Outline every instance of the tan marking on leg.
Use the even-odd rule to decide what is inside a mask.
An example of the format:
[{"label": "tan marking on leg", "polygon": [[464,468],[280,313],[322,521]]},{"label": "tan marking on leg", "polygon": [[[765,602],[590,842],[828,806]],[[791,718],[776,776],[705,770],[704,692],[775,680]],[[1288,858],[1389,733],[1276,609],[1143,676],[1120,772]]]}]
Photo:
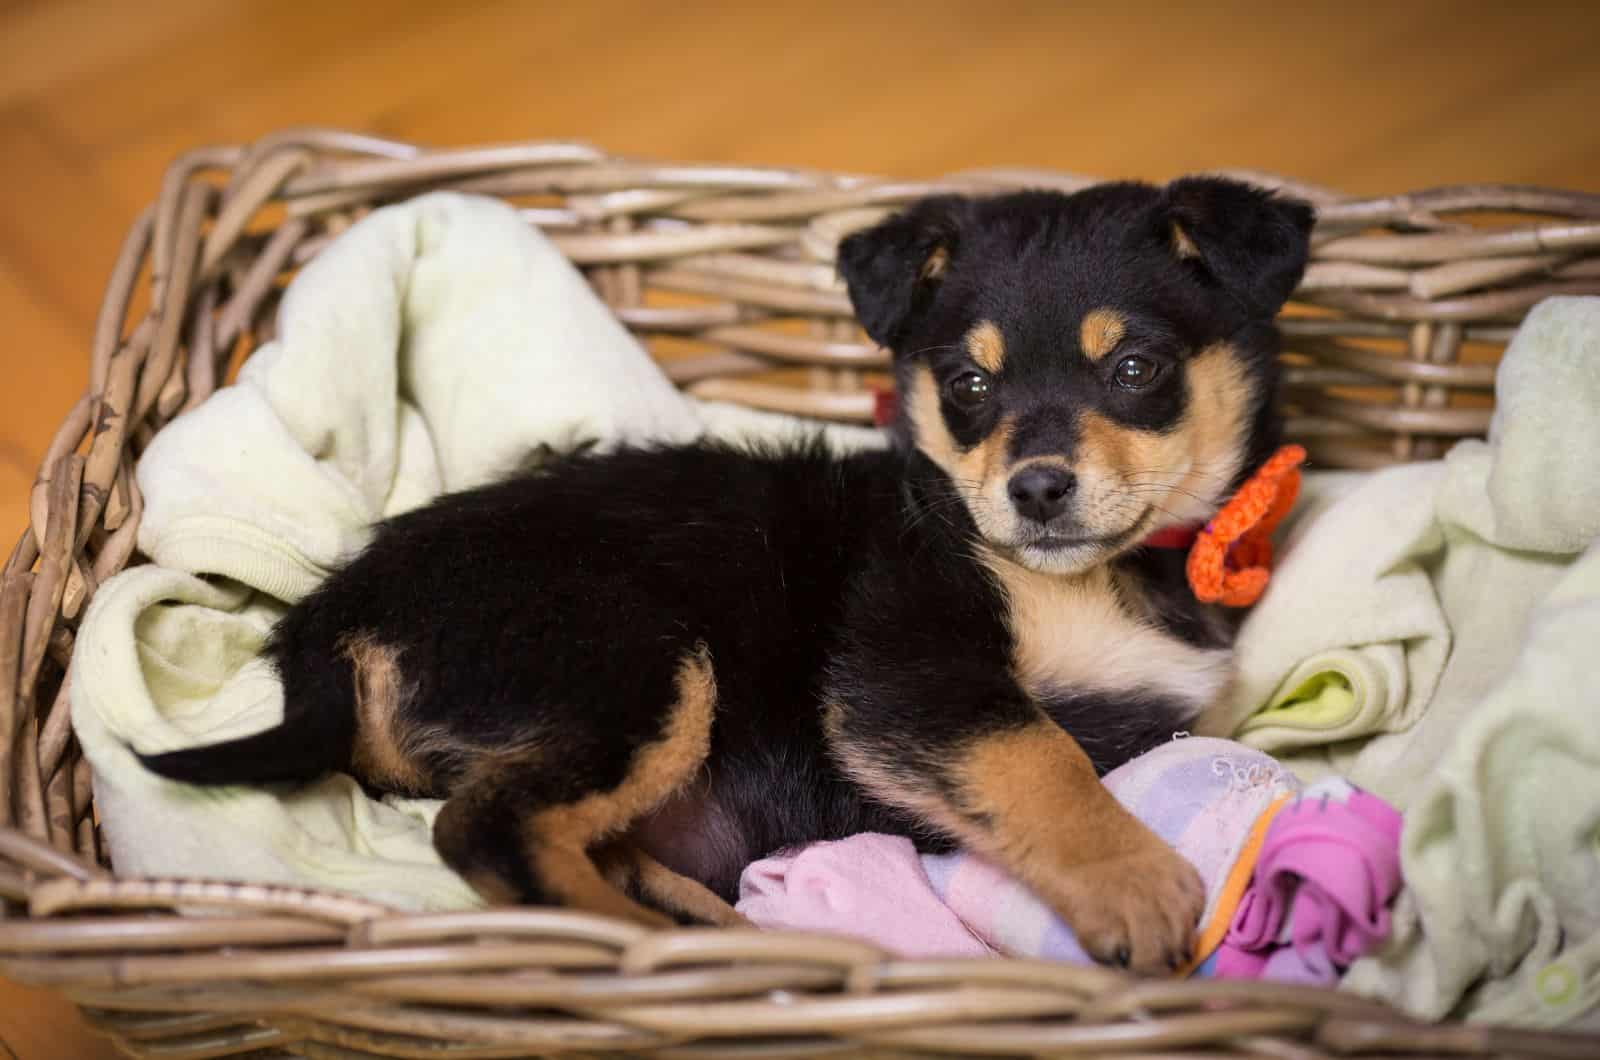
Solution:
[{"label": "tan marking on leg", "polygon": [[964,344],[968,354],[972,361],[989,374],[997,374],[1003,369],[1006,357],[1006,349],[1003,337],[997,325],[990,320],[983,320],[974,325],[966,334]]},{"label": "tan marking on leg", "polygon": [[857,745],[844,730],[845,705],[831,700],[822,706],[822,725],[826,749],[844,775],[880,801],[912,814],[952,835],[959,835],[964,824],[946,800],[936,792],[928,776],[912,773],[902,768],[904,764]]},{"label": "tan marking on leg", "polygon": [[1104,789],[1082,749],[1059,726],[1044,721],[979,738],[966,749],[957,764],[958,795],[965,815],[983,823],[962,825],[960,839],[1009,869],[1067,919],[1087,951],[1103,960],[1123,958],[1140,971],[1154,972],[1175,966],[1185,957],[1204,902],[1204,888],[1194,868],[1125,809]]},{"label": "tan marking on leg", "polygon": [[[996,821],[993,838],[979,840],[985,846],[1008,855],[1007,860],[1025,860],[1048,854],[1056,867],[1101,859],[1131,850],[1139,837],[1128,825],[1135,820],[1110,797],[1100,783],[1086,754],[1062,728],[1043,721],[979,738],[963,751],[956,771],[962,808],[970,814]],[[1024,826],[1056,819],[1057,827],[1032,829]]]},{"label": "tan marking on leg", "polygon": [[341,640],[340,649],[352,666],[354,683],[356,728],[352,752],[351,769],[357,777],[377,787],[395,791],[419,792],[428,788],[428,781],[401,732],[405,724],[399,715],[410,694],[400,667],[398,650],[380,643],[371,634],[358,634]]},{"label": "tan marking on leg", "polygon": [[1103,307],[1092,310],[1083,317],[1080,326],[1080,348],[1084,356],[1092,362],[1097,362],[1111,352],[1123,339],[1126,329],[1126,323],[1122,314],[1113,309]]},{"label": "tan marking on leg", "polygon": [[621,833],[635,819],[660,805],[695,776],[708,756],[716,696],[715,680],[708,655],[703,650],[683,660],[677,679],[677,697],[663,735],[636,753],[626,779],[612,791],[593,794],[570,804],[548,808],[532,815],[523,828],[539,884],[573,906],[654,925],[665,925],[666,918],[633,902],[605,880],[588,853],[591,847]]},{"label": "tan marking on leg", "polygon": [[549,893],[558,897],[565,906],[629,921],[651,927],[669,927],[672,922],[667,916],[643,906],[628,897],[602,874],[583,841],[559,834],[557,830],[565,824],[561,819],[540,815],[544,820],[541,825],[531,825],[527,830],[532,849],[532,866],[540,885]]},{"label": "tan marking on leg", "polygon": [[621,890],[632,884],[651,906],[684,916],[701,923],[719,926],[749,926],[749,922],[730,905],[704,885],[665,866],[634,843],[625,840],[611,845],[596,859],[603,867],[608,879]]}]

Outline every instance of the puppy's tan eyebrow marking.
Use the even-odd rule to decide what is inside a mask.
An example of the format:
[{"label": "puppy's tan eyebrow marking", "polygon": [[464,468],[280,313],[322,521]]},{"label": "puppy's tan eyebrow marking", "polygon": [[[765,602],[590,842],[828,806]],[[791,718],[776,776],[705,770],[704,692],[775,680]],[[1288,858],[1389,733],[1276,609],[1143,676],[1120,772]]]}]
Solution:
[{"label": "puppy's tan eyebrow marking", "polygon": [[1095,363],[1113,350],[1122,341],[1127,327],[1123,316],[1115,310],[1103,307],[1092,310],[1084,316],[1080,325],[1080,347],[1085,357]]},{"label": "puppy's tan eyebrow marking", "polygon": [[965,344],[968,354],[976,364],[990,374],[996,374],[1003,368],[1006,356],[1004,340],[997,326],[992,321],[984,320],[974,325],[968,332],[965,339]]}]

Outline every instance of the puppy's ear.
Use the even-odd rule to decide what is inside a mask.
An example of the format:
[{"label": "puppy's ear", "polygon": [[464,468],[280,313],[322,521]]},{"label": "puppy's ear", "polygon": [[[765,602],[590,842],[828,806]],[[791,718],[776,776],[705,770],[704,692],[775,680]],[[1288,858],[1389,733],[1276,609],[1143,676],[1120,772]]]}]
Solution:
[{"label": "puppy's ear", "polygon": [[959,196],[933,196],[919,201],[870,228],[854,233],[840,242],[836,268],[846,284],[856,315],[874,342],[893,351],[917,315],[926,308],[958,250],[962,224],[970,201]]},{"label": "puppy's ear", "polygon": [[1309,236],[1315,219],[1314,208],[1300,200],[1279,196],[1262,188],[1223,178],[1192,177],[1175,180],[1164,189],[1173,251],[1180,258],[1195,261],[1211,279],[1238,300],[1252,317],[1269,317],[1276,313],[1300,282],[1309,252]]}]

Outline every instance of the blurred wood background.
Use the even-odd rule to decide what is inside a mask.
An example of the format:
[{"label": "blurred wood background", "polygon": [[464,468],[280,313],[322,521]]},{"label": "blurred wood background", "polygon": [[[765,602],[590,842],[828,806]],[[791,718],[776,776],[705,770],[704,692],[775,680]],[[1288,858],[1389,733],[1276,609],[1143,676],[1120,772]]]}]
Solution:
[{"label": "blurred wood background", "polygon": [[[1400,0],[1388,3],[1027,3],[1014,0],[763,4],[589,0],[567,4],[502,2],[260,2],[200,0],[0,0],[0,531],[6,550],[25,522],[27,492],[50,435],[86,382],[87,348],[102,286],[122,236],[174,155],[201,143],[246,140],[287,124],[329,124],[437,144],[575,137],[633,156],[795,165],[923,177],[970,166],[1017,164],[1152,180],[1219,165],[1270,170],[1355,192],[1378,193],[1469,181],[1531,182],[1600,191],[1600,4]],[[0,1058],[89,1060],[115,1052],[81,1030],[68,1006],[0,980]]]}]

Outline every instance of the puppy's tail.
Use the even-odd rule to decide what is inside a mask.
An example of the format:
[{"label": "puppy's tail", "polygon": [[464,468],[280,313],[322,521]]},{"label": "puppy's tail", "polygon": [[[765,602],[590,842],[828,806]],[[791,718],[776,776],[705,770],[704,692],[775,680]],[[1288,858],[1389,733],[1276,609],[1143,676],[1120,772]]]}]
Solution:
[{"label": "puppy's tail", "polygon": [[332,661],[308,665],[304,657],[287,649],[282,626],[265,649],[284,681],[284,716],[277,726],[254,734],[207,745],[147,755],[134,752],[146,769],[170,779],[201,785],[252,784],[311,780],[349,765],[355,733],[354,680],[350,667]]}]

